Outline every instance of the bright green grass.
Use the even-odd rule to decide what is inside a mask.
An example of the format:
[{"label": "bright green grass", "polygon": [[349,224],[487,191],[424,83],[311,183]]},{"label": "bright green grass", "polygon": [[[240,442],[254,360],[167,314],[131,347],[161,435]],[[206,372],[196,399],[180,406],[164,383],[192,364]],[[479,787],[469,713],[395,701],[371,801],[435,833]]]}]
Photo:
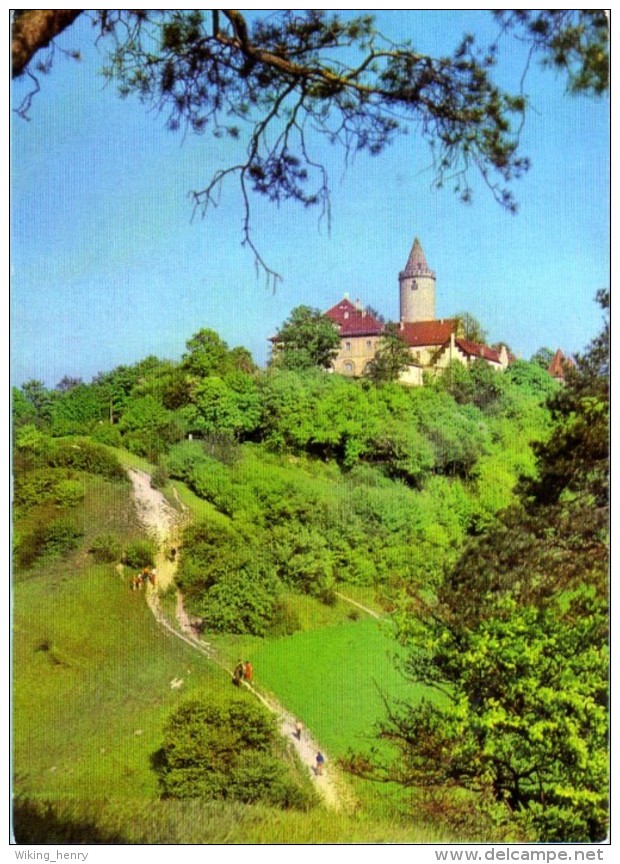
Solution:
[{"label": "bright green grass", "polygon": [[355,622],[347,620],[336,626],[296,633],[291,636],[277,639],[215,637],[212,641],[233,660],[239,655],[252,660],[257,685],[273,692],[288,709],[301,719],[314,736],[321,742],[332,757],[343,756],[349,749],[361,750],[376,742],[372,735],[374,724],[386,715],[381,693],[393,699],[404,698],[414,703],[424,695],[434,699],[433,690],[406,682],[396,669],[394,661],[396,645],[386,623],[370,618],[361,618]]},{"label": "bright green grass", "polygon": [[[117,795],[154,797],[157,793],[156,777],[148,759],[161,746],[163,724],[173,708],[190,693],[205,692],[215,700],[229,695],[229,682],[224,674],[187,646],[158,629],[141,592],[132,592],[111,565],[98,565],[61,576],[42,576],[14,587],[14,764],[17,792],[55,797],[67,795],[88,798]],[[174,691],[169,684],[174,677],[184,679],[183,687]]]},{"label": "bright green grass", "polygon": [[[314,630],[336,625],[350,621],[352,616],[356,618],[367,618],[367,613],[340,599],[333,605],[328,605],[311,596],[287,591],[284,596],[287,607],[296,614],[300,627],[302,631]],[[348,596],[350,595],[349,586],[341,586],[340,590]]]}]

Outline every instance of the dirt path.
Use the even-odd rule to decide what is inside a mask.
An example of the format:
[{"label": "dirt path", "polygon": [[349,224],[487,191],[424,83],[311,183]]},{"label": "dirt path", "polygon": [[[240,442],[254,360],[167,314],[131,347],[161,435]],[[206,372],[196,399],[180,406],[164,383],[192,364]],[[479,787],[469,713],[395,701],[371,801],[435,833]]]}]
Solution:
[{"label": "dirt path", "polygon": [[[167,553],[171,545],[178,546],[179,529],[184,517],[170,505],[161,492],[151,487],[149,473],[131,468],[128,473],[133,485],[133,494],[139,519],[158,545],[156,560],[157,574],[157,587],[147,586],[146,598],[150,609],[160,626],[218,665],[232,677],[232,670],[221,660],[208,642],[199,637],[184,608],[181,592],[176,590],[176,616],[178,628],[172,625],[163,613],[158,592],[167,590],[174,582],[176,562],[170,561]],[[273,697],[265,695],[247,682],[242,682],[268,709],[277,715],[282,735],[292,743],[301,761],[307,766],[314,785],[326,806],[333,810],[354,810],[355,802],[349,787],[334,767],[328,765],[321,776],[314,772],[316,752],[325,752],[307,730],[303,729],[300,738],[296,737],[296,718],[284,709]],[[174,680],[170,686],[182,686],[182,680]]]},{"label": "dirt path", "polygon": [[336,591],[336,596],[340,598],[346,602],[355,606],[362,610],[377,620],[381,620],[381,616],[376,612],[368,607],[346,596],[341,593]]}]

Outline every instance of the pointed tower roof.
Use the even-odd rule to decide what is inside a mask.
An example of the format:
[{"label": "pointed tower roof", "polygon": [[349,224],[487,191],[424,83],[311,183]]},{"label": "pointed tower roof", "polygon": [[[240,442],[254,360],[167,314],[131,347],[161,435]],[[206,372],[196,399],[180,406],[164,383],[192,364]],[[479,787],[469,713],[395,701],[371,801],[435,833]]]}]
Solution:
[{"label": "pointed tower roof", "polygon": [[418,275],[430,275],[435,277],[435,273],[429,268],[423,249],[417,236],[415,239],[404,271],[402,271],[401,276],[408,277]]}]

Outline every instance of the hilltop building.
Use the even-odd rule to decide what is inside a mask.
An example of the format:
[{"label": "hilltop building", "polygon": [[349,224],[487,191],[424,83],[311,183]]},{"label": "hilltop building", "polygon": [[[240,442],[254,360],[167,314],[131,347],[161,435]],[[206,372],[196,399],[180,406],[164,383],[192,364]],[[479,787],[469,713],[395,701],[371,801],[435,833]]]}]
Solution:
[{"label": "hilltop building", "polygon": [[[422,385],[424,371],[438,374],[454,360],[467,365],[477,359],[482,359],[497,370],[505,370],[511,359],[503,345],[498,349],[465,340],[457,319],[435,319],[436,274],[428,265],[420,241],[416,236],[404,270],[399,273],[400,335],[409,349],[411,363],[401,376],[401,382],[413,385]],[[347,376],[360,376],[365,374],[379,347],[384,326],[373,314],[369,314],[358,299],[354,305],[345,294],[343,299],[325,313],[339,329],[341,338],[340,350],[333,364],[334,371]]]},{"label": "hilltop building", "polygon": [[555,379],[561,383],[565,383],[565,376],[567,369],[576,367],[574,361],[570,358],[566,358],[561,350],[558,348],[548,367],[549,374]]}]

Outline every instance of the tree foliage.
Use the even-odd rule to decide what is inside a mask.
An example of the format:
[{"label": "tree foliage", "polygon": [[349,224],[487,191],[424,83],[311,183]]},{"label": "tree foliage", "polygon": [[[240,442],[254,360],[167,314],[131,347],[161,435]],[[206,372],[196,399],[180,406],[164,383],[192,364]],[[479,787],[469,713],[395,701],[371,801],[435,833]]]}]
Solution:
[{"label": "tree foliage", "polygon": [[411,357],[407,346],[400,337],[398,325],[394,324],[388,324],[385,329],[373,360],[369,365],[367,375],[376,384],[395,381],[411,362]]},{"label": "tree foliage", "polygon": [[505,30],[514,32],[517,37],[528,42],[532,54],[540,57],[544,65],[555,68],[567,76],[567,90],[573,94],[582,93],[599,96],[609,89],[609,18],[605,10],[555,10],[502,10],[495,13]]},{"label": "tree foliage", "polygon": [[275,339],[271,362],[275,366],[281,369],[299,371],[314,368],[329,369],[338,352],[340,341],[339,333],[333,322],[317,309],[302,305],[295,308],[279,330]]},{"label": "tree foliage", "polygon": [[279,743],[274,718],[261,706],[254,701],[239,699],[223,705],[197,701],[187,702],[178,707],[168,719],[164,732],[163,745],[155,760],[163,797],[221,799],[246,803],[263,803],[282,808],[308,809],[314,802],[312,792],[295,781],[292,772],[282,757],[283,743]]},{"label": "tree foliage", "polygon": [[458,331],[460,337],[468,341],[480,344],[487,344],[487,332],[482,326],[478,319],[470,313],[466,312],[461,312],[454,316],[458,322]]}]

